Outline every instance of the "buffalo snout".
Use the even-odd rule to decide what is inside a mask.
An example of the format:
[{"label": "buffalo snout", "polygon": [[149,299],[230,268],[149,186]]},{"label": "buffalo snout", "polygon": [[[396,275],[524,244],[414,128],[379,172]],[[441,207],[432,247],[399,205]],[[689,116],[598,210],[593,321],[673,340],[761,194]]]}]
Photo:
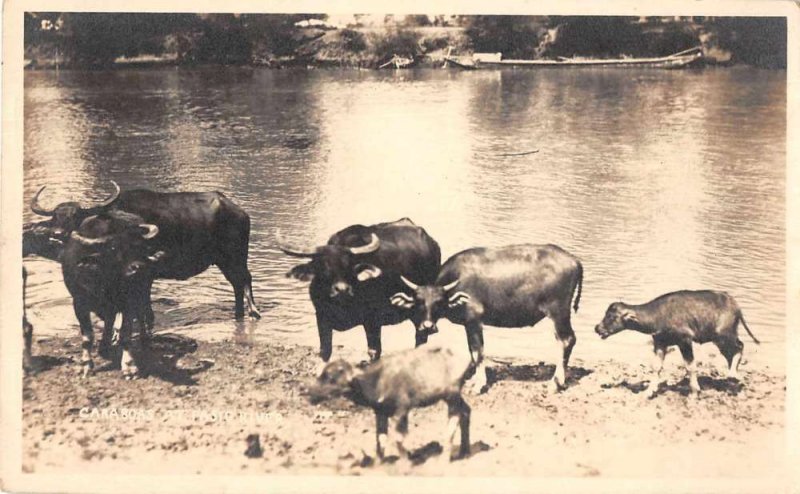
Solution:
[{"label": "buffalo snout", "polygon": [[428,335],[438,333],[438,329],[435,323],[429,320],[424,320],[417,328],[417,332],[424,333]]},{"label": "buffalo snout", "polygon": [[331,298],[336,298],[343,295],[352,296],[353,292],[351,285],[342,281],[332,284],[330,294]]}]

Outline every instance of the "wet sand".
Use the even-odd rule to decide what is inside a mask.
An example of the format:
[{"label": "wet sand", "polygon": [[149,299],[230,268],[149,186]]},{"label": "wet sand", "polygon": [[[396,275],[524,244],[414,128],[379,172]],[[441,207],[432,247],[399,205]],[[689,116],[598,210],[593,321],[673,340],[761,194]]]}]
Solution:
[{"label": "wet sand", "polygon": [[[23,411],[23,469],[28,472],[106,472],[122,467],[129,473],[419,475],[637,478],[652,477],[782,477],[784,473],[784,408],[786,379],[783,373],[750,363],[741,368],[741,384],[726,380],[718,358],[699,360],[701,395],[691,397],[677,351],[668,355],[664,372],[668,383],[653,400],[640,393],[649,374],[650,359],[642,346],[626,360],[583,352],[572,358],[568,390],[554,395],[547,386],[554,369],[548,353],[535,361],[495,357],[489,364],[489,392],[466,398],[472,408],[471,453],[468,458],[448,463],[439,460],[447,418],[444,403],[411,413],[407,446],[414,450],[411,462],[376,463],[374,459],[374,416],[342,399],[311,405],[306,392],[318,363],[315,346],[242,336],[214,341],[197,341],[190,331],[156,334],[149,356],[141,356],[146,377],[129,382],[98,356],[96,374],[87,380],[79,380],[80,338],[39,336],[33,350],[38,370],[24,378]],[[357,361],[362,356],[365,344],[343,346],[335,337],[335,354]],[[252,458],[244,454],[257,436],[259,448],[249,448]]]}]

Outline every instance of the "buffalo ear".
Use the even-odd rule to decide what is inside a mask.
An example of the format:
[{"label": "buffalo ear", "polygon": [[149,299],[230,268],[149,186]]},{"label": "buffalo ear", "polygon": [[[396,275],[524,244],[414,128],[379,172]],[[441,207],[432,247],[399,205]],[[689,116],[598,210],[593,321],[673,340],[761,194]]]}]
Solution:
[{"label": "buffalo ear", "polygon": [[448,307],[452,309],[453,308],[466,304],[470,299],[469,295],[462,291],[458,291],[449,297],[448,302]]},{"label": "buffalo ear", "polygon": [[636,314],[631,311],[626,310],[622,314],[622,321],[626,323],[629,323],[638,324],[639,322],[637,317]]},{"label": "buffalo ear", "polygon": [[382,273],[381,269],[371,264],[361,263],[355,266],[356,276],[359,281],[362,282],[379,277]]},{"label": "buffalo ear", "polygon": [[289,270],[286,274],[287,277],[291,277],[301,281],[309,281],[314,278],[314,274],[313,269],[310,262],[295,266]]},{"label": "buffalo ear", "polygon": [[414,307],[414,300],[404,292],[398,292],[390,297],[390,301],[392,305],[406,309],[410,309]]}]

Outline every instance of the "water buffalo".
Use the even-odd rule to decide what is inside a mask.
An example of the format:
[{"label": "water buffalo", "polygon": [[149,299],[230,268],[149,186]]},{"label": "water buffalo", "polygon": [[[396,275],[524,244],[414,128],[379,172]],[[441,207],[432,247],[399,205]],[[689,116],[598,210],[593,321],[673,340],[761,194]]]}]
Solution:
[{"label": "water buffalo", "polygon": [[160,233],[155,241],[157,249],[166,253],[154,274],[156,278],[184,280],[202,273],[212,264],[217,265],[234,289],[236,319],[244,319],[246,302],[248,315],[254,319],[261,318],[252,295],[252,278],[247,266],[250,229],[250,219],[247,213],[220,192],[193,192],[161,193],[138,189],[121,192],[116,183],[112,182],[115,190],[107,199],[96,205],[84,206],[76,202],[62,203],[49,210],[39,205],[39,198],[45,187],[40,188],[31,201],[31,210],[38,215],[49,216],[49,220],[26,225],[23,235],[23,251],[57,260],[63,247],[59,247],[85,218],[100,212],[122,211],[139,216],[146,222],[158,226]]},{"label": "water buffalo", "polygon": [[[470,407],[464,400],[461,392],[465,380],[473,368],[468,357],[459,359],[448,349],[425,346],[397,353],[371,363],[362,370],[358,370],[342,359],[327,364],[310,394],[314,403],[341,395],[360,405],[367,406],[374,410],[376,418],[376,442],[377,456],[383,459],[386,447],[389,417],[397,418],[396,431],[400,434],[396,445],[402,460],[408,457],[404,442],[408,429],[408,413],[415,408],[426,407],[442,401],[447,402],[449,420],[446,440],[442,444],[443,449],[448,443],[450,449],[448,458],[467,456],[470,446],[469,437]],[[460,449],[456,451],[454,442],[457,425],[460,429],[461,434]]]},{"label": "water buffalo", "polygon": [[558,246],[524,244],[497,248],[473,248],[454,255],[444,263],[434,283],[425,284],[404,276],[405,289],[412,289],[411,295],[401,290],[391,297],[391,303],[405,310],[419,329],[435,330],[435,323],[442,317],[465,327],[469,350],[478,368],[474,385],[480,390],[486,386],[486,376],[483,360],[483,324],[502,327],[518,327],[534,325],[546,316],[555,323],[555,334],[563,349],[561,361],[557,365],[553,380],[556,391],[566,386],[566,369],[576,338],[571,323],[571,305],[574,294],[574,311],[578,309],[582,285],[583,269],[579,260]]},{"label": "water buffalo", "polygon": [[118,210],[87,218],[72,233],[64,248],[61,259],[64,282],[73,299],[73,307],[80,326],[82,337],[82,366],[84,378],[90,374],[94,366],[92,356],[94,337],[90,313],[94,312],[104,321],[105,327],[103,344],[107,344],[105,332],[112,329],[117,312],[121,312],[123,316],[119,337],[119,342],[122,374],[127,378],[135,377],[137,369],[129,350],[131,334],[134,324],[138,324],[141,334],[145,336],[145,321],[153,316],[150,306],[150,291],[153,280],[153,272],[163,254],[157,251],[154,240],[160,232],[157,226],[146,223],[139,217]]},{"label": "water buffalo", "polygon": [[[308,291],[315,309],[320,342],[320,355],[323,361],[328,362],[332,351],[332,330],[343,331],[362,324],[365,328],[370,360],[377,360],[381,354],[381,326],[391,324],[396,324],[408,318],[407,312],[389,304],[389,296],[403,286],[400,276],[402,272],[426,282],[432,282],[439,268],[441,257],[439,245],[427,232],[406,218],[397,221],[369,226],[357,225],[350,226],[332,235],[327,244],[313,249],[303,250],[282,246],[282,251],[291,256],[309,258],[310,262],[295,266],[286,275],[305,281],[312,280]],[[420,330],[416,332],[416,345],[427,342],[428,332]]]},{"label": "water buffalo", "polygon": [[685,361],[689,376],[690,390],[695,393],[700,391],[695,369],[692,342],[702,343],[714,342],[728,362],[730,378],[737,378],[737,372],[744,345],[737,335],[737,328],[740,321],[754,342],[759,343],[745,322],[741,310],[733,297],[724,292],[705,290],[701,291],[677,291],[660,296],[647,303],[639,305],[630,305],[620,302],[613,303],[609,306],[601,323],[595,327],[596,333],[604,339],[625,329],[630,329],[652,336],[656,360],[652,376],[645,394],[651,397],[655,395],[661,382],[661,372],[667,348],[673,345],[678,346]]}]

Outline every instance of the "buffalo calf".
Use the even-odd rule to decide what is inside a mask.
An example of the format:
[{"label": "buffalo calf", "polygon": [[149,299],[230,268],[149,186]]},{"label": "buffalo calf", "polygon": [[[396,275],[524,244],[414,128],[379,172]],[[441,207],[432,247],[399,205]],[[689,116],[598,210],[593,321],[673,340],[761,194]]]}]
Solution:
[{"label": "buffalo calf", "polygon": [[655,395],[661,380],[660,376],[667,348],[673,345],[678,346],[686,363],[691,392],[700,392],[700,387],[697,379],[692,346],[693,342],[701,343],[714,342],[728,362],[730,378],[737,378],[737,369],[742,356],[743,344],[737,335],[738,323],[742,324],[754,342],[759,343],[748,327],[736,302],[727,292],[707,291],[681,291],[665,294],[647,303],[639,305],[629,305],[621,302],[611,303],[601,323],[594,330],[604,339],[625,329],[630,329],[652,336],[656,360],[653,376],[649,383],[647,390],[649,396]]},{"label": "buffalo calf", "polygon": [[[374,410],[377,424],[376,437],[377,456],[383,459],[388,439],[389,417],[397,419],[396,430],[399,435],[396,445],[402,460],[408,457],[404,442],[408,429],[408,415],[411,409],[430,406],[440,401],[447,402],[449,419],[446,439],[441,446],[449,445],[450,458],[466,456],[469,452],[469,425],[471,409],[464,400],[461,392],[466,376],[473,368],[469,358],[460,359],[449,350],[425,345],[392,355],[370,363],[361,371],[341,359],[327,364],[318,379],[318,385],[311,391],[315,402],[336,396],[344,396],[357,404],[370,407]],[[459,450],[455,451],[455,434],[457,425],[460,429],[461,439]]]}]

